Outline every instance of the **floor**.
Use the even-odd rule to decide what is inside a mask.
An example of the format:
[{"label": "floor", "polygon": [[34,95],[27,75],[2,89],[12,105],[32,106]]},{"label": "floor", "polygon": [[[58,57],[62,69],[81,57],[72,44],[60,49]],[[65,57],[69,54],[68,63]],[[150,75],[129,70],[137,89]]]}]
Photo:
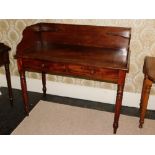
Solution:
[{"label": "floor", "polygon": [[[3,87],[4,88],[0,88],[0,90],[2,94],[0,97],[0,134],[3,135],[9,135],[18,125],[25,117],[24,109],[23,106],[22,101],[22,97],[21,90],[15,89],[13,89],[14,101],[14,106],[12,107],[9,103],[8,95],[7,92],[7,88]],[[35,105],[41,100],[49,101],[54,102],[61,104],[66,104],[74,106],[77,106],[85,108],[95,109],[103,111],[112,112],[114,111],[114,105],[109,104],[105,103],[96,102],[78,99],[69,98],[67,97],[63,97],[52,95],[47,95],[46,98],[43,98],[41,93],[32,92],[28,92],[30,104],[30,110],[32,110]],[[121,114],[132,116],[139,116],[139,110],[138,108],[122,106],[122,109]],[[146,118],[153,119],[155,119],[155,111],[148,110]]]}]

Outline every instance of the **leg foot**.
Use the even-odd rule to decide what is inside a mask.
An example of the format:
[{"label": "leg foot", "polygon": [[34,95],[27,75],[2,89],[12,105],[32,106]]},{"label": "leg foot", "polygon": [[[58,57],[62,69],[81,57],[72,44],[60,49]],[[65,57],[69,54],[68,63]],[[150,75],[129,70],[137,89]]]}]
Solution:
[{"label": "leg foot", "polygon": [[118,123],[114,123],[113,126],[113,134],[116,134],[118,126]]},{"label": "leg foot", "polygon": [[13,98],[10,98],[10,103],[13,108]]},{"label": "leg foot", "polygon": [[143,124],[140,123],[139,126],[139,128],[143,128]]}]

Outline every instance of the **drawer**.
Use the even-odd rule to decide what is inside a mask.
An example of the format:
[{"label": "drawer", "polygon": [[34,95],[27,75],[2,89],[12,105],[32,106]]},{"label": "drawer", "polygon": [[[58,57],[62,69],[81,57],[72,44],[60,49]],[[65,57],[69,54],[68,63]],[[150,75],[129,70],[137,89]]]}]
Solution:
[{"label": "drawer", "polygon": [[69,74],[70,72],[70,74],[79,76],[91,79],[105,81],[117,82],[118,78],[118,70],[108,69],[103,68],[91,67],[87,66],[73,65],[68,65],[67,70]]},{"label": "drawer", "polygon": [[86,75],[93,75],[97,73],[95,72],[99,71],[95,68],[86,66],[76,65],[69,65],[67,66],[68,72],[75,74],[73,73],[77,74]]},{"label": "drawer", "polygon": [[25,70],[34,71],[38,71],[42,72],[42,68],[44,67],[44,63],[41,61],[31,60],[23,59],[23,66]]},{"label": "drawer", "polygon": [[63,63],[50,63],[49,66],[49,71],[57,73],[61,72],[65,73],[63,72],[66,72],[66,65]]},{"label": "drawer", "polygon": [[54,73],[65,72],[66,70],[66,66],[64,64],[60,63],[46,62],[48,61],[44,62],[46,61],[31,60],[24,59],[23,62],[23,68],[24,66],[25,70],[32,71],[45,72],[50,73]]}]

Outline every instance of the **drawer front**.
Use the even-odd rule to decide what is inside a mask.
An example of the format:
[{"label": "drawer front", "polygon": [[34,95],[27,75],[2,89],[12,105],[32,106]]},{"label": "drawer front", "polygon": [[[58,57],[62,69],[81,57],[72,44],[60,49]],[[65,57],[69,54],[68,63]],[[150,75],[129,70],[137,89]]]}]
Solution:
[{"label": "drawer front", "polygon": [[23,66],[25,70],[32,71],[42,72],[46,72],[48,73],[53,72],[58,73],[67,71],[66,70],[66,66],[63,64],[59,63],[55,63],[42,61],[32,60],[24,59],[23,62]]},{"label": "drawer front", "polygon": [[105,81],[117,82],[118,78],[118,70],[107,69],[101,68],[91,67],[87,66],[73,65],[69,65],[68,67],[68,71],[70,74],[79,76],[91,79]]},{"label": "drawer front", "polygon": [[26,70],[31,71],[35,71],[42,72],[43,63],[40,61],[31,60],[23,59],[23,68]]},{"label": "drawer front", "polygon": [[118,78],[118,70],[116,70],[100,68],[85,66],[69,64],[59,63],[52,62],[48,62],[32,60],[23,60],[23,65],[26,71],[27,70],[29,71],[44,72],[53,74],[64,75],[78,77],[89,79],[104,81],[115,82],[117,82]]}]

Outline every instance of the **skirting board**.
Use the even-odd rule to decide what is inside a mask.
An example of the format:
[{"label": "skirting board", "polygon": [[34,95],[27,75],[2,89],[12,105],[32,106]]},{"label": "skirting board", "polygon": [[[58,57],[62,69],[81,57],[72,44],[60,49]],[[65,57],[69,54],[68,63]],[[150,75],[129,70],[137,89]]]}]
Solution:
[{"label": "skirting board", "polygon": [[[47,93],[55,95],[68,97],[82,99],[106,103],[115,104],[116,92],[115,90],[111,90],[100,88],[96,88],[84,86],[69,84],[57,82],[48,81],[47,84]],[[135,107],[139,108],[140,96],[142,96],[138,93],[124,92],[123,99],[123,103],[122,103],[124,106]],[[38,92],[42,92],[42,84],[41,80],[35,79],[26,78],[27,83],[27,87],[28,91]],[[12,76],[11,79],[12,83],[12,87],[17,89],[21,89],[20,82],[20,78],[16,76]],[[150,95],[148,107],[148,109],[153,110],[155,110],[155,106],[154,104],[155,100],[155,96],[154,95]],[[0,86],[7,87],[7,85],[5,75],[0,75]]]}]

